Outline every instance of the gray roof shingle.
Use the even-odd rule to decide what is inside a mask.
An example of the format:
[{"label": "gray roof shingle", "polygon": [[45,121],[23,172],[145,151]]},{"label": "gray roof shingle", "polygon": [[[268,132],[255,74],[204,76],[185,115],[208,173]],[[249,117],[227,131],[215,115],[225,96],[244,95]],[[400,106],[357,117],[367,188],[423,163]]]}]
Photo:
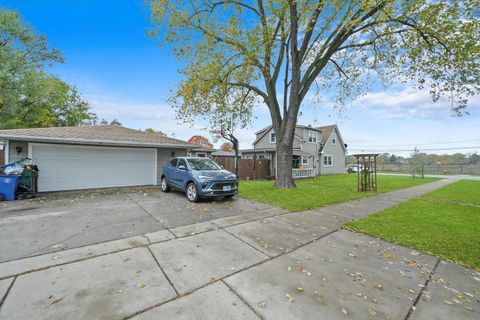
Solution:
[{"label": "gray roof shingle", "polygon": [[198,145],[190,144],[185,141],[155,134],[146,133],[142,131],[114,125],[94,125],[92,126],[63,127],[35,128],[0,130],[0,138],[35,140],[48,141],[48,140],[57,141],[85,142],[92,143],[103,143],[151,145],[174,145],[179,146],[183,145],[189,147],[199,147]]}]

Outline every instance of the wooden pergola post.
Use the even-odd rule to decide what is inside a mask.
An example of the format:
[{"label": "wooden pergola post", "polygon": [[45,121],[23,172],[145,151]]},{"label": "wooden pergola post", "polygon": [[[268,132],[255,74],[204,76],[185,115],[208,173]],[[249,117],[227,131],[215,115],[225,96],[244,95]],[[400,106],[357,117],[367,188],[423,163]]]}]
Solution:
[{"label": "wooden pergola post", "polygon": [[357,184],[357,192],[377,192],[377,163],[376,161],[379,154],[356,154],[352,156],[354,156],[357,160],[358,175]]}]

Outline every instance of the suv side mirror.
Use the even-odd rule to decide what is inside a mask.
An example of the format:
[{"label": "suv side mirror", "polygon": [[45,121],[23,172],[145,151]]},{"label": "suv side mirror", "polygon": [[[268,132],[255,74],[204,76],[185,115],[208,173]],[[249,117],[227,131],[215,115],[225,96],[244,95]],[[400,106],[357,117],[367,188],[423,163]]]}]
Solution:
[{"label": "suv side mirror", "polygon": [[177,168],[180,170],[187,170],[187,168],[183,165],[181,165]]}]

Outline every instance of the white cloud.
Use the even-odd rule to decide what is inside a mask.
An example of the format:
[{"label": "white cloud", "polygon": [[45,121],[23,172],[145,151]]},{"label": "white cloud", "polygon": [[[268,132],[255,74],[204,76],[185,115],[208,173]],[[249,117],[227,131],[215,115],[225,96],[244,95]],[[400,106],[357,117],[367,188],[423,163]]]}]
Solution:
[{"label": "white cloud", "polygon": [[[372,92],[358,98],[354,103],[364,109],[369,109],[379,116],[392,119],[399,119],[420,118],[429,119],[450,115],[451,106],[447,99],[443,98],[434,103],[429,93],[425,90],[422,91],[405,87],[397,91],[379,92]],[[470,99],[469,110],[480,108],[480,95]]]}]

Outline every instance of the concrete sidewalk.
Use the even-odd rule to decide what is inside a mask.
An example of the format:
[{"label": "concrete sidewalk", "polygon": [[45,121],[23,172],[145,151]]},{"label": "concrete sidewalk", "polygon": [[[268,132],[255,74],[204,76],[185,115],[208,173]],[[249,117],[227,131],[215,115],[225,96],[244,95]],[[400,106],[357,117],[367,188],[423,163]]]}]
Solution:
[{"label": "concrete sidewalk", "polygon": [[345,222],[384,209],[452,182],[443,180],[424,185],[305,212],[289,213],[279,210],[270,210],[229,217],[104,243],[0,264],[0,319],[255,319],[372,319],[478,319],[480,315],[480,274],[473,271],[406,248],[373,238],[339,229]]}]

